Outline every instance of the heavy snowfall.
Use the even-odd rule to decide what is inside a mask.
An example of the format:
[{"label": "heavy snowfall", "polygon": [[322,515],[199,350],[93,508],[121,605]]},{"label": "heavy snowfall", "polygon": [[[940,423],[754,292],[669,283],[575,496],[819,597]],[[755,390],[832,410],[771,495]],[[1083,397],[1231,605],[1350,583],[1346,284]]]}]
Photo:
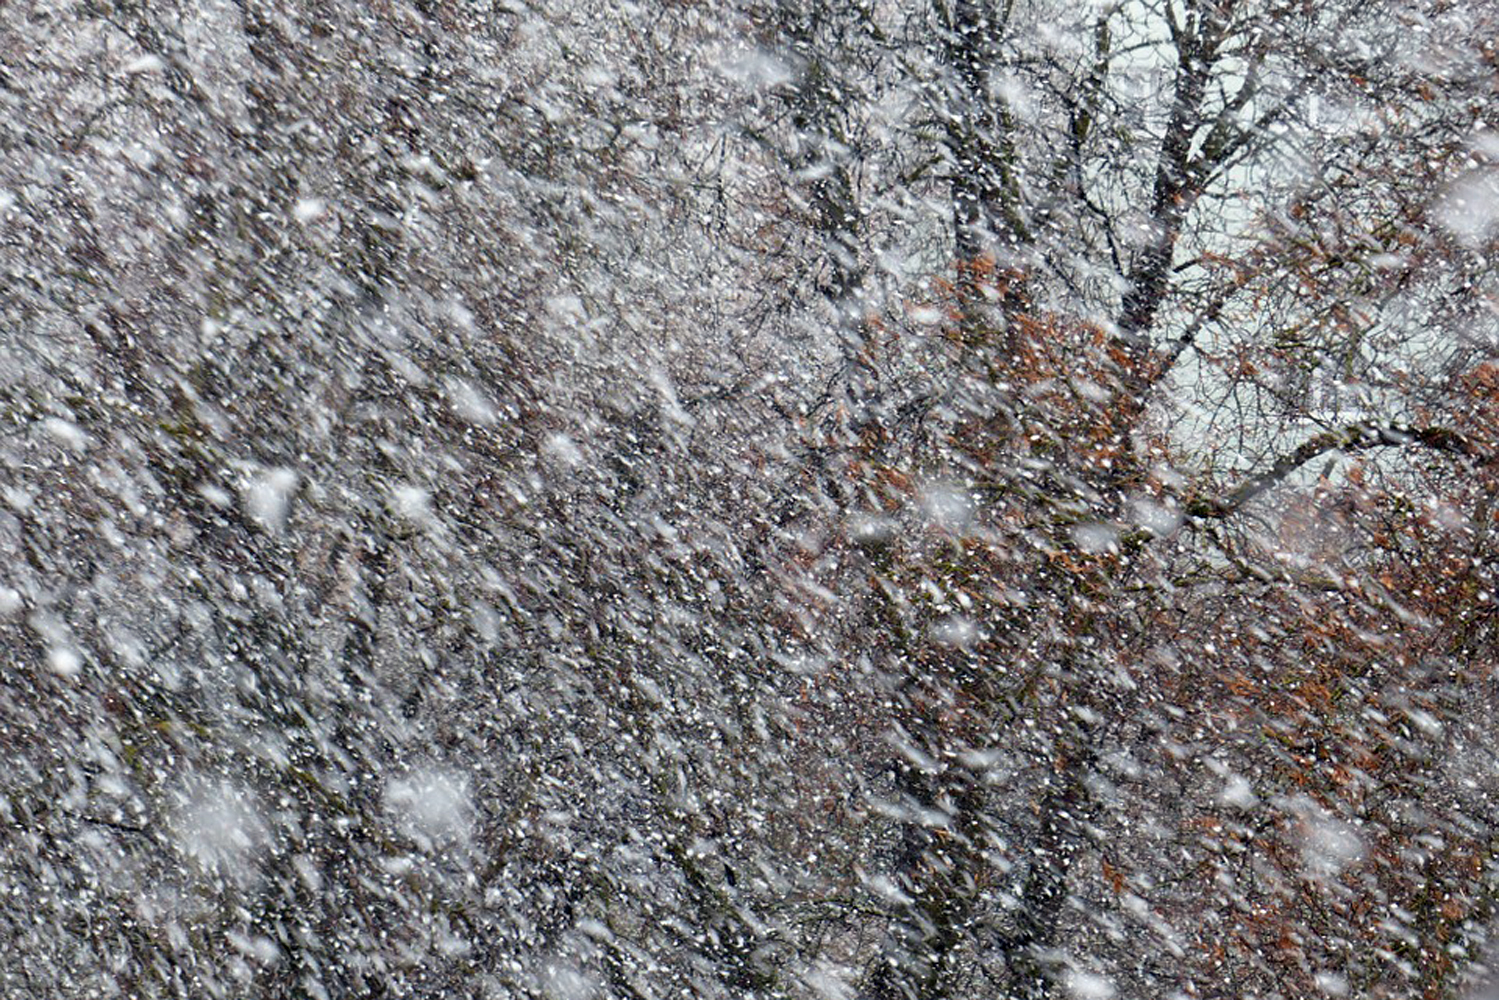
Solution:
[{"label": "heavy snowfall", "polygon": [[1493,1000],[1499,932],[1499,2],[1466,0],[9,0],[0,24],[0,998],[493,998],[497,1000],[1300,1000],[1321,997]]}]

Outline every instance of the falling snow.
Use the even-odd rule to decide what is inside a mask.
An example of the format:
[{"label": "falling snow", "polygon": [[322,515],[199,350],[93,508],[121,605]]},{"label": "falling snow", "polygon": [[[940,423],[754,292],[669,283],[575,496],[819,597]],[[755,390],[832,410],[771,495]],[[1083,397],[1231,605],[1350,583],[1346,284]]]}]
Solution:
[{"label": "falling snow", "polygon": [[68,5],[17,0],[0,21],[0,830],[0,997],[870,1000],[1494,997],[1499,783],[1495,499],[1499,494],[1499,202],[1494,0],[850,3],[832,0],[700,0],[690,3],[207,0]]}]

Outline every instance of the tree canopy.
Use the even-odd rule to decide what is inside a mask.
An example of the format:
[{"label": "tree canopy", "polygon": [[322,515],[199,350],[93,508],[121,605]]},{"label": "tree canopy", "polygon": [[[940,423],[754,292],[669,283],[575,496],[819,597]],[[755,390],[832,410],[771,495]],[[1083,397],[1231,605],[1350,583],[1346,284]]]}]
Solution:
[{"label": "tree canopy", "polygon": [[1499,871],[1494,502],[1498,489],[1499,7],[1487,0],[1025,0],[560,2],[91,0],[7,4],[0,33],[0,880],[0,992],[21,996],[666,998],[1477,997],[1486,986]]}]

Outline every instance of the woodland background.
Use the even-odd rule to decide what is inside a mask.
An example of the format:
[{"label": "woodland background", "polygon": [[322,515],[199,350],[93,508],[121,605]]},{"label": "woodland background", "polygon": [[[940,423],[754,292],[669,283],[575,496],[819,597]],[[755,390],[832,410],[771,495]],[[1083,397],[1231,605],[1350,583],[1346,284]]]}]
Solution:
[{"label": "woodland background", "polygon": [[659,0],[655,3],[440,0],[13,0],[0,5],[0,934],[0,992],[13,997],[1084,998],[1459,997],[1483,990],[1497,897],[1495,586],[1499,363],[1493,254],[1499,231],[1499,6],[1487,0]]}]

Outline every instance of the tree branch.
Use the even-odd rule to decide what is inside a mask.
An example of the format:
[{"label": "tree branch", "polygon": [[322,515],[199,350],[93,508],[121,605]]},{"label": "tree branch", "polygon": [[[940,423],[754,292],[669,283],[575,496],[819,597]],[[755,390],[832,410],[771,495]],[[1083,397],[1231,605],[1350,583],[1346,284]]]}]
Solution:
[{"label": "tree branch", "polygon": [[1185,511],[1190,517],[1222,519],[1235,514],[1250,502],[1282,482],[1303,465],[1330,451],[1354,452],[1383,447],[1421,447],[1463,457],[1478,462],[1492,462],[1495,456],[1490,450],[1475,443],[1456,431],[1441,427],[1409,427],[1394,423],[1365,421],[1312,437],[1290,452],[1278,458],[1269,469],[1247,480],[1223,498],[1201,498],[1186,504]]}]

